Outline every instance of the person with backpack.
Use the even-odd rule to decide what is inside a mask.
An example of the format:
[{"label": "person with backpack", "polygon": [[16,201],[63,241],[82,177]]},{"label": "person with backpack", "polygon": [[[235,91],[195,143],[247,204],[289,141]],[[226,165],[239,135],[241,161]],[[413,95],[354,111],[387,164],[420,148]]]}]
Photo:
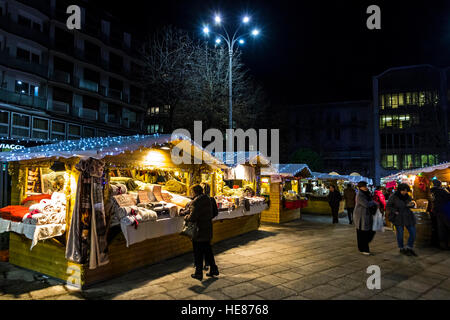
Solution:
[{"label": "person with backpack", "polygon": [[356,192],[353,186],[349,183],[345,189],[344,192],[345,206],[347,211],[349,222],[349,224],[353,224],[353,213],[355,206],[356,196]]},{"label": "person with backpack", "polygon": [[329,189],[328,200],[332,213],[333,220],[333,224],[335,224],[339,223],[338,216],[339,211],[340,203],[342,199],[342,196],[339,191],[338,191],[336,186],[332,185],[330,185]]},{"label": "person with backpack", "polygon": [[[389,220],[395,227],[397,237],[397,241],[400,253],[410,256],[418,256],[413,249],[416,234],[416,218],[414,214],[410,209],[416,206],[408,192],[410,192],[410,188],[407,184],[403,183],[398,186],[398,187],[396,192],[390,197],[386,206],[386,211]],[[403,237],[405,227],[409,231],[409,236],[406,247],[405,249]]]}]

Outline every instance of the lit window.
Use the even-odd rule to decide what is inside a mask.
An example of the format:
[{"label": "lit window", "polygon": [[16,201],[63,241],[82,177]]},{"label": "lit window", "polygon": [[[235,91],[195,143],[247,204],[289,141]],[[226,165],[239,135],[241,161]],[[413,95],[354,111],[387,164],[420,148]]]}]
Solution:
[{"label": "lit window", "polygon": [[419,101],[418,105],[420,106],[424,106],[426,103],[425,92],[420,92],[419,97]]},{"label": "lit window", "polygon": [[385,104],[384,97],[385,99],[384,95],[380,95],[379,99],[380,99],[381,110],[382,109],[386,108],[385,107]]},{"label": "lit window", "polygon": [[398,105],[400,106],[404,106],[404,97],[403,93],[400,93],[398,97]]},{"label": "lit window", "polygon": [[392,97],[392,108],[398,108],[398,96],[397,94],[393,94]]},{"label": "lit window", "polygon": [[413,168],[411,167],[413,167],[412,156],[411,154],[407,154],[403,155],[403,169]]},{"label": "lit window", "polygon": [[412,96],[410,92],[408,92],[404,95],[406,95],[406,103],[407,105],[411,105],[412,103]]}]

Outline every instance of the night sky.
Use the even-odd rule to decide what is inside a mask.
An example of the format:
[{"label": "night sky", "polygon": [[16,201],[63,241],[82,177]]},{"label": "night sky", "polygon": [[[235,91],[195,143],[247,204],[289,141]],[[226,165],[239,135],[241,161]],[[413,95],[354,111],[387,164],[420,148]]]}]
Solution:
[{"label": "night sky", "polygon": [[[246,43],[244,50],[244,61],[254,76],[264,87],[272,102],[278,104],[301,104],[366,99],[371,99],[371,77],[391,67],[418,64],[430,64],[438,66],[450,66],[450,1],[342,1],[288,1],[284,0],[270,1],[222,1],[184,0],[146,1],[129,0],[125,1],[104,1],[105,5],[128,26],[133,27],[143,34],[147,34],[162,26],[171,24],[201,36],[201,27],[204,22],[211,22],[215,12],[220,11],[224,19],[237,19],[247,11],[262,31],[262,36],[256,41]],[[380,5],[382,30],[368,30],[366,26],[367,15],[366,10],[370,4]]]}]

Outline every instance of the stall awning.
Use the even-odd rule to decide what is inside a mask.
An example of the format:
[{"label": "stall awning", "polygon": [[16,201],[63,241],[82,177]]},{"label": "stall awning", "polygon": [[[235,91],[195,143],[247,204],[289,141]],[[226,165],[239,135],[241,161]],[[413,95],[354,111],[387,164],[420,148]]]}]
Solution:
[{"label": "stall awning", "polygon": [[262,167],[270,167],[270,161],[265,155],[258,151],[240,151],[238,152],[230,152],[212,153],[215,157],[224,163],[229,166],[234,166],[247,164],[248,165],[258,165]]},{"label": "stall awning", "polygon": [[443,163],[436,165],[415,169],[401,171],[395,174],[382,178],[383,181],[389,181],[396,180],[400,178],[400,176],[404,175],[408,176],[409,175],[417,175],[421,173],[431,173],[435,171],[441,170],[445,170],[449,168],[450,168],[450,162],[445,162],[447,163]]},{"label": "stall awning", "polygon": [[312,176],[312,172],[306,164],[277,164],[261,170],[261,175],[274,175],[278,174],[284,176],[300,176],[305,178],[310,177]]},{"label": "stall awning", "polygon": [[343,175],[334,175],[336,174],[331,175],[329,174],[316,172],[312,172],[312,178],[310,179],[330,180],[341,180],[348,181],[353,183],[357,183],[361,181],[366,181],[369,185],[373,184],[373,180],[369,178],[361,176]]},{"label": "stall awning", "polygon": [[223,162],[213,156],[189,138],[183,135],[173,135],[143,135],[127,136],[109,137],[87,138],[76,140],[62,141],[58,143],[17,150],[13,152],[4,152],[0,153],[0,161],[20,161],[36,159],[65,158],[69,158],[73,157],[102,159],[108,156],[115,156],[144,149],[166,147],[170,145],[179,145],[183,141],[188,143],[188,148],[192,155],[201,155],[203,160],[211,165],[222,168],[226,168]]}]

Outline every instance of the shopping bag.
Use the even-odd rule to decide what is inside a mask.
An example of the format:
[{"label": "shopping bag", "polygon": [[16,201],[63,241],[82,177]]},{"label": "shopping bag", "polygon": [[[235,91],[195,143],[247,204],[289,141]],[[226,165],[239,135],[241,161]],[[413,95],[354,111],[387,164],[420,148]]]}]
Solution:
[{"label": "shopping bag", "polygon": [[384,232],[384,229],[383,216],[380,210],[378,208],[373,218],[373,223],[372,230],[375,231],[379,231]]},{"label": "shopping bag", "polygon": [[185,222],[185,224],[182,231],[181,231],[180,235],[185,236],[191,239],[192,240],[195,235],[195,234],[197,231],[197,224],[194,222]]}]

